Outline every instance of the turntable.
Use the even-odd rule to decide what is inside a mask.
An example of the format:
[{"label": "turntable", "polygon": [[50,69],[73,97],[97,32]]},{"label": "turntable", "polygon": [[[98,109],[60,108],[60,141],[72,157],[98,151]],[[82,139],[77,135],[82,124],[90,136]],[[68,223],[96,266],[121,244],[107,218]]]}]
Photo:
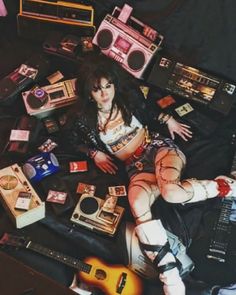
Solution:
[{"label": "turntable", "polygon": [[75,83],[76,79],[64,80],[66,81],[56,83],[52,85],[48,85],[40,88],[34,88],[29,91],[23,92],[22,95],[26,110],[29,115],[34,115],[40,118],[43,118],[49,115],[54,111],[59,108],[61,108],[72,104],[76,102],[77,97],[75,89]]},{"label": "turntable", "polygon": [[122,217],[124,213],[125,208],[116,205],[113,212],[107,212],[103,206],[104,204],[104,200],[100,198],[90,194],[85,193],[81,195],[81,196],[77,204],[71,217],[71,221],[76,224],[84,227],[90,230],[110,236],[114,236],[120,223]]},{"label": "turntable", "polygon": [[33,223],[45,217],[45,204],[41,200],[38,195],[25,176],[22,171],[21,167],[17,163],[7,167],[0,170],[0,199],[4,207],[17,228],[21,228],[28,225]]}]

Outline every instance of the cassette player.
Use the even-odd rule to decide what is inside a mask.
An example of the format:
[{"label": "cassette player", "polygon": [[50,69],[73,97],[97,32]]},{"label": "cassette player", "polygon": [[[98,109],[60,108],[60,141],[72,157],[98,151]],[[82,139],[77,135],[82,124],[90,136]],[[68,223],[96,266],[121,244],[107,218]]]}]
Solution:
[{"label": "cassette player", "polygon": [[93,196],[95,195],[84,193],[86,194],[82,194],[75,208],[70,220],[74,223],[82,226],[93,231],[111,236],[114,236],[120,223],[122,217],[125,209],[117,205],[115,205],[112,211],[108,211],[104,206],[105,202],[103,199]]},{"label": "cassette player", "polygon": [[45,18],[54,21],[62,22],[75,23],[79,25],[88,25],[92,26],[94,21],[94,10],[92,6],[88,5],[82,4],[83,1],[77,1],[69,0],[71,1],[51,0],[20,0],[20,14],[26,15],[40,19],[41,18]]},{"label": "cassette player", "polygon": [[236,86],[235,82],[226,80],[193,67],[181,63],[173,59],[159,55],[157,55],[156,60],[147,79],[147,82],[156,86],[162,88],[188,100],[196,102],[206,106],[210,109],[226,115],[228,114],[235,103],[236,99]]},{"label": "cassette player", "polygon": [[38,87],[22,93],[22,97],[25,105],[26,110],[29,115],[34,115],[38,117],[38,118],[42,118],[47,116],[57,109],[73,104],[76,101],[77,97],[75,89],[75,83],[76,79],[64,80],[66,81],[56,83],[52,85],[48,85],[40,88]]},{"label": "cassette player", "polygon": [[44,178],[59,171],[60,167],[59,168],[59,163],[55,155],[51,152],[43,152],[30,158],[23,165],[22,169],[25,175],[32,183],[36,183],[41,181]]},{"label": "cassette player", "polygon": [[0,198],[1,202],[12,220],[17,228],[21,228],[40,220],[45,217],[45,203],[41,201],[38,195],[27,179],[23,172],[21,168],[18,164],[14,164],[0,170]]},{"label": "cassette player", "polygon": [[101,23],[93,39],[93,43],[101,49],[102,53],[115,60],[120,63],[123,68],[137,78],[143,78],[144,72],[163,41],[163,36],[152,28],[146,25],[137,19],[131,16],[132,9],[129,5],[125,4],[122,9],[115,7],[112,14],[113,15],[107,14]]}]

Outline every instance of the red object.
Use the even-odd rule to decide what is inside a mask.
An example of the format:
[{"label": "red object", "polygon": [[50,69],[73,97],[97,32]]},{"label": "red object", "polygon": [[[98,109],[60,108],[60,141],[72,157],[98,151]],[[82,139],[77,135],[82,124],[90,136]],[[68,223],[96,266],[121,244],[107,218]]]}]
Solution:
[{"label": "red object", "polygon": [[219,192],[218,196],[222,198],[226,197],[230,191],[231,189],[229,184],[226,180],[219,178],[220,179],[215,179],[216,183],[217,181],[218,187],[219,188],[217,188]]},{"label": "red object", "polygon": [[136,161],[144,152],[146,149],[148,145],[147,143],[142,143],[129,158],[125,160],[125,165],[127,165],[131,164],[131,163]]},{"label": "red object", "polygon": [[75,162],[70,162],[69,164],[69,168],[71,173],[78,172],[83,172],[88,171],[88,168],[87,161],[73,161]]},{"label": "red object", "polygon": [[169,96],[166,96],[156,101],[157,104],[163,109],[164,109],[169,106],[175,103],[176,102],[172,96],[171,95],[167,95]]}]

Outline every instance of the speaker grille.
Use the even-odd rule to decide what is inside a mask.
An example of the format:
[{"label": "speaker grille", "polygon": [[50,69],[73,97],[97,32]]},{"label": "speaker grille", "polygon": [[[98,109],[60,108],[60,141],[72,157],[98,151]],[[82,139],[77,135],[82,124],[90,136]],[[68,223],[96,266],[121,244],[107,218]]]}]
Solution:
[{"label": "speaker grille", "polygon": [[17,186],[18,182],[17,178],[15,176],[11,175],[5,175],[0,178],[0,186],[5,190],[11,190],[15,188]]},{"label": "speaker grille", "polygon": [[145,63],[145,56],[143,52],[139,50],[135,50],[131,52],[128,57],[127,62],[131,70],[132,69],[133,71],[137,71],[141,70]]},{"label": "speaker grille", "polygon": [[57,167],[59,166],[59,163],[56,157],[53,153],[50,153],[50,158],[51,160],[53,165]]},{"label": "speaker grille", "polygon": [[100,31],[97,36],[97,43],[100,48],[104,50],[104,49],[108,49],[110,47],[113,40],[113,35],[111,31],[107,29],[104,29]]},{"label": "speaker grille", "polygon": [[34,168],[31,164],[26,163],[25,165],[24,163],[23,170],[23,171],[25,174],[29,179],[33,178],[36,174],[36,170]]}]

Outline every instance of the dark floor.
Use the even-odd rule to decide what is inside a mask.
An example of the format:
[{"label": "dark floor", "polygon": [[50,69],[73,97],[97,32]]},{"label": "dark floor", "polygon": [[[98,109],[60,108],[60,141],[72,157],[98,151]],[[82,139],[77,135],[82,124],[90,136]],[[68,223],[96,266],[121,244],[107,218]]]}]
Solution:
[{"label": "dark floor", "polygon": [[[144,21],[153,26],[165,36],[164,51],[183,62],[210,72],[230,80],[235,80],[236,74],[236,54],[234,48],[235,33],[234,8],[236,8],[235,2],[231,0],[224,2],[216,0],[198,1],[167,1],[163,8],[163,1],[150,0],[146,1],[126,1],[126,2],[134,6],[136,15]],[[1,206],[0,208],[0,230],[1,234],[7,231],[28,236],[37,242],[82,260],[85,256],[96,255],[111,263],[123,263],[125,259],[125,250],[119,245],[125,242],[121,230],[116,238],[112,239],[72,227],[69,221],[71,210],[59,217],[51,208],[47,207],[47,219],[17,231]],[[207,178],[211,179],[220,174],[229,174],[235,149],[235,143],[232,139],[236,131],[235,124],[235,106],[227,116],[213,112],[199,106],[199,111],[218,123],[215,131],[208,136],[203,135],[198,129],[192,142],[186,144],[179,142],[188,157],[188,162],[185,173],[185,177]],[[9,16],[0,20],[0,79],[9,73],[30,57],[33,53],[42,51],[42,42],[37,39],[33,40],[17,36],[16,7],[14,3],[9,0]],[[36,141],[32,143],[32,149],[25,155],[19,155],[4,153],[10,132],[16,121],[25,111],[19,96],[9,106],[0,106],[0,167],[2,168],[15,162],[21,163],[35,152],[35,146],[49,136],[40,124],[39,136]],[[73,274],[73,269],[32,253],[25,249],[16,251],[8,248],[4,251],[19,261],[59,283],[68,286]],[[222,276],[230,270],[215,264],[210,264],[199,257],[205,250],[207,239],[199,240],[193,246],[191,250],[197,266],[194,274],[196,279],[204,280],[211,285],[223,282],[213,280],[211,273],[217,272]],[[89,174],[69,178],[66,169],[61,172],[60,176],[64,179],[72,191],[77,183],[87,179],[98,184],[102,196],[108,184],[122,184],[123,178],[105,178],[102,174],[92,169]],[[6,272],[1,266],[0,293],[4,295],[43,294],[51,294],[53,293],[38,291],[25,293],[27,289],[6,289],[5,282],[5,277],[18,267],[21,274],[21,265],[13,266],[13,270],[7,267],[16,263],[3,255],[0,259],[2,264],[6,265]],[[92,1],[96,8],[96,23],[115,5],[121,6],[125,1],[117,1]],[[59,58],[49,57],[52,59],[53,71],[58,67],[67,73],[76,68],[74,64]],[[148,283],[145,287],[144,295],[161,294],[159,285]],[[71,158],[66,155],[59,148],[56,152],[64,169]],[[189,215],[197,214],[201,207],[182,212],[184,216],[193,223],[195,219],[189,219]],[[188,295],[203,294],[199,284],[196,289],[189,287]],[[25,276],[22,275],[22,283],[29,274],[34,280],[36,275],[27,268]],[[128,208],[126,218],[130,220]],[[48,185],[45,180],[41,185]],[[38,187],[39,191],[42,192],[42,187]],[[59,136],[52,137],[57,140]],[[42,199],[46,198],[42,193]],[[25,284],[23,288],[29,288]]]},{"label": "dark floor", "polygon": [[46,276],[41,273],[36,271],[8,255],[0,251],[0,261],[1,265],[7,267],[1,267],[0,271],[1,279],[1,285],[0,290],[2,295],[19,294],[46,294],[71,295],[75,294],[75,293],[55,281],[50,279]]}]

